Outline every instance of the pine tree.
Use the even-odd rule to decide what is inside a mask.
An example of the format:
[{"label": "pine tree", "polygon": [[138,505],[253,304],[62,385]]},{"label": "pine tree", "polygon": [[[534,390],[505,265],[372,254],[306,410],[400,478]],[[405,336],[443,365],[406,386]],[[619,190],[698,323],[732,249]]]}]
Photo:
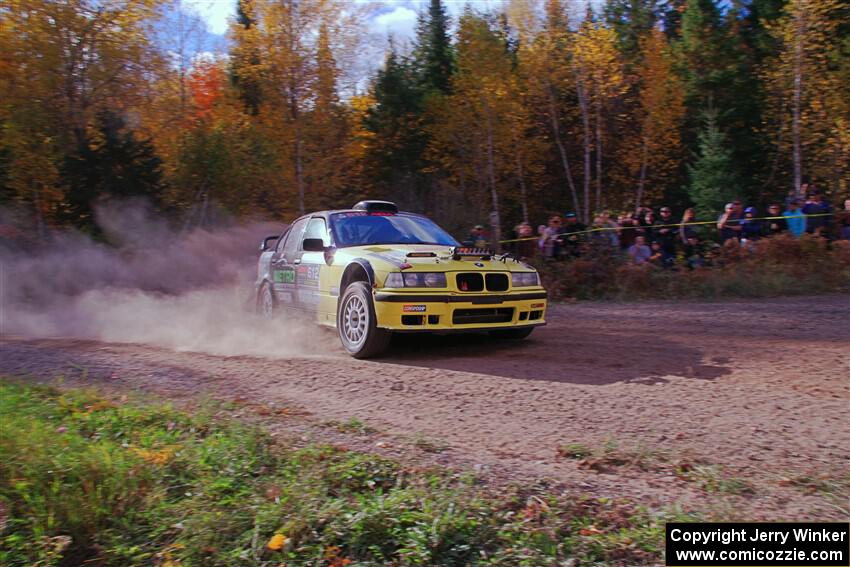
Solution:
[{"label": "pine tree", "polygon": [[419,83],[423,93],[436,92],[443,94],[449,93],[451,78],[454,71],[454,54],[451,46],[449,33],[450,19],[441,0],[430,0],[428,11],[420,15],[418,23],[415,48],[413,54],[413,61],[419,75]]},{"label": "pine tree", "polygon": [[262,66],[261,55],[258,37],[258,18],[255,0],[237,0],[236,19],[233,28],[233,38],[234,44],[231,50],[231,79],[245,105],[247,111],[253,115],[258,115],[262,99]]},{"label": "pine tree", "polygon": [[698,143],[699,153],[696,160],[688,169],[690,178],[689,195],[695,206],[697,215],[703,218],[715,218],[723,209],[724,204],[737,197],[737,180],[735,175],[731,173],[732,155],[726,144],[726,137],[717,125],[717,111],[712,109],[704,112],[704,126],[699,135]]},{"label": "pine tree", "polygon": [[606,0],[603,10],[605,21],[615,32],[618,39],[618,46],[628,62],[634,60],[638,54],[640,39],[650,32],[654,28],[660,17],[659,11],[658,0]]},{"label": "pine tree", "polygon": [[64,220],[78,227],[90,229],[94,228],[93,207],[98,200],[116,197],[145,197],[155,205],[159,204],[163,188],[161,161],[156,155],[154,148],[150,141],[137,139],[134,133],[127,128],[122,118],[113,112],[103,111],[98,117],[97,136],[67,158],[63,170],[63,180],[68,186],[63,214]]},{"label": "pine tree", "polygon": [[421,92],[418,80],[409,61],[399,55],[391,44],[383,69],[379,70],[371,86],[373,102],[364,119],[364,125],[372,135],[369,140],[367,156],[374,179],[380,190],[387,197],[397,195],[401,201],[421,206],[416,202],[421,170],[424,166],[423,157],[428,141],[427,133],[421,128],[422,115]]}]

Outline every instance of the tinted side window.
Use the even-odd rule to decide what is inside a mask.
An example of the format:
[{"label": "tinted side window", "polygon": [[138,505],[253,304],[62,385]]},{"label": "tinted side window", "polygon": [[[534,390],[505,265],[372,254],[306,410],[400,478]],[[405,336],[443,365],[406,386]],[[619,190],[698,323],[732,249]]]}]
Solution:
[{"label": "tinted side window", "polygon": [[291,229],[287,229],[281,236],[276,243],[275,250],[276,253],[281,253],[283,249],[286,240]]},{"label": "tinted side window", "polygon": [[293,225],[288,234],[288,236],[283,249],[283,255],[288,259],[293,255],[300,246],[304,229],[309,219],[304,218],[298,221]]},{"label": "tinted side window", "polygon": [[326,226],[323,218],[311,218],[307,226],[303,237],[301,240],[302,244],[304,239],[311,238],[320,238],[326,246],[328,243],[328,239]]}]

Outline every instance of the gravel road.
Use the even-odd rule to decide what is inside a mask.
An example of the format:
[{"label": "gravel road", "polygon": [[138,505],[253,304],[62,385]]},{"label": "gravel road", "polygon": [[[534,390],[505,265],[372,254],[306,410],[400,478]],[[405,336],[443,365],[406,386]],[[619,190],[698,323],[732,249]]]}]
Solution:
[{"label": "gravel road", "polygon": [[[587,303],[554,306],[549,313],[549,325],[522,342],[495,341],[485,336],[399,337],[387,357],[361,362],[344,356],[333,333],[306,329],[315,340],[299,341],[291,329],[279,340],[292,342],[279,357],[235,352],[228,356],[160,345],[57,338],[3,337],[0,346],[0,373],[29,380],[50,381],[62,376],[65,385],[89,384],[116,395],[143,390],[190,408],[200,399],[228,400],[236,416],[258,421],[276,433],[303,442],[324,441],[419,462],[474,468],[490,483],[546,481],[572,491],[635,500],[651,507],[677,506],[711,515],[743,519],[847,519],[850,511],[850,296],[715,302]],[[369,428],[333,426],[354,418]]]}]

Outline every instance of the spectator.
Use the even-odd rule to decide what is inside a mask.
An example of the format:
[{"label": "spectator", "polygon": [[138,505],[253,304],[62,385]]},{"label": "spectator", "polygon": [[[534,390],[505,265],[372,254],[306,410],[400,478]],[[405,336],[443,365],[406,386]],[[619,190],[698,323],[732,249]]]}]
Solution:
[{"label": "spectator", "polygon": [[838,227],[838,237],[843,240],[850,240],[850,199],[846,199],[844,203],[844,209],[836,213],[836,223]]},{"label": "spectator", "polygon": [[673,267],[675,260],[675,255],[667,253],[663,246],[662,242],[658,241],[653,241],[651,244],[651,255],[648,261],[656,266],[667,269]]},{"label": "spectator", "polygon": [[548,260],[557,259],[560,255],[563,242],[560,237],[560,233],[562,228],[561,223],[561,218],[557,215],[553,215],[549,220],[548,225],[542,228],[540,245],[544,258]]},{"label": "spectator", "polygon": [[695,209],[689,208],[684,212],[678,232],[680,240],[683,245],[687,244],[689,238],[696,237],[697,234],[694,226],[689,223],[696,223]]},{"label": "spectator", "polygon": [[817,236],[826,236],[830,225],[829,221],[831,217],[825,216],[832,212],[831,207],[820,193],[815,192],[810,195],[802,209],[803,214],[807,215],[806,222],[806,231]]},{"label": "spectator", "polygon": [[641,229],[639,232],[648,240],[652,240],[654,232],[652,227],[655,223],[655,218],[654,214],[651,210],[647,210],[641,218],[640,223]]},{"label": "spectator", "polygon": [[781,209],[779,204],[774,203],[768,206],[768,219],[763,226],[765,235],[770,236],[782,233],[788,230],[787,222],[782,216]]},{"label": "spectator", "polygon": [[736,200],[732,203],[727,204],[723,213],[719,219],[717,225],[719,233],[721,244],[732,238],[740,239],[742,228],[740,222],[743,216],[741,209],[741,202]]},{"label": "spectator", "polygon": [[665,206],[660,209],[660,218],[655,220],[653,230],[654,237],[660,244],[666,254],[675,257],[676,253],[676,239],[678,230],[674,225],[671,209]]},{"label": "spectator", "polygon": [[638,228],[639,223],[637,219],[634,215],[625,214],[621,216],[618,224],[620,225],[619,235],[620,245],[623,250],[628,250],[635,242],[635,240],[638,235]]},{"label": "spectator", "polygon": [[594,219],[593,228],[598,230],[590,234],[594,241],[600,242],[610,246],[615,249],[619,247],[619,240],[617,228],[617,224],[611,221],[609,212],[603,212]]},{"label": "spectator", "polygon": [[562,250],[563,255],[578,257],[581,251],[581,245],[584,240],[584,235],[587,228],[585,225],[579,222],[575,213],[569,212],[564,215],[565,223],[560,232],[560,238],[563,243]]},{"label": "spectator", "polygon": [[692,270],[698,267],[703,267],[706,263],[704,249],[702,244],[696,235],[688,237],[683,250],[685,258],[688,268]]},{"label": "spectator", "polygon": [[791,200],[788,205],[788,209],[783,213],[788,229],[795,237],[799,238],[806,230],[806,218],[803,213],[799,210],[799,202],[796,200]]},{"label": "spectator", "polygon": [[474,226],[467,237],[462,243],[465,246],[469,246],[479,248],[488,248],[488,238],[487,238],[484,226],[479,224]]},{"label": "spectator", "polygon": [[515,254],[521,258],[533,258],[535,254],[535,250],[536,244],[534,240],[534,235],[532,226],[527,222],[523,222],[518,225],[514,229],[516,241],[514,246]]},{"label": "spectator", "polygon": [[652,251],[645,243],[646,241],[644,236],[637,236],[635,240],[635,244],[628,248],[628,254],[636,264],[643,264],[647,262],[652,255]]},{"label": "spectator", "polygon": [[744,212],[744,218],[741,222],[741,238],[742,242],[756,241],[761,237],[763,229],[760,220],[755,220],[757,211],[754,207],[747,207]]}]

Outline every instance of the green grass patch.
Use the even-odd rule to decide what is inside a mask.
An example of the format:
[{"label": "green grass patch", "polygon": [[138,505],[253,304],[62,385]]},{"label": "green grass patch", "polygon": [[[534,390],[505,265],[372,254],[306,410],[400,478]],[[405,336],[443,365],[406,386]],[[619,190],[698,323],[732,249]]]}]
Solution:
[{"label": "green grass patch", "polygon": [[575,559],[581,564],[658,564],[666,518],[624,502],[547,494],[544,489],[515,487],[493,494],[478,486],[473,478],[444,469],[411,468],[389,459],[322,446],[295,449],[277,442],[258,428],[216,418],[210,413],[186,413],[158,403],[108,401],[91,392],[59,390],[0,382],[0,565],[280,565],[564,565]]}]

